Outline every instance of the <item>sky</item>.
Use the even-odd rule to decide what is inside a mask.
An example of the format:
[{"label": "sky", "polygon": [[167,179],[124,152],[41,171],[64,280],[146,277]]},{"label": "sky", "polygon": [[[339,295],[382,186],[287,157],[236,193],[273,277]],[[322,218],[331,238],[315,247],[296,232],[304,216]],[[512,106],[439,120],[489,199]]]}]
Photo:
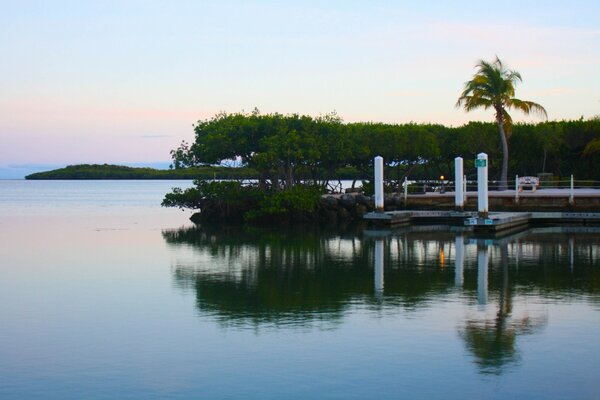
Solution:
[{"label": "sky", "polygon": [[[471,78],[480,59],[493,60],[496,55],[510,68],[520,72],[524,82],[517,87],[517,97],[543,104],[551,120],[589,118],[600,115],[600,1],[426,1],[214,1],[0,1],[0,178],[20,178],[29,172],[80,163],[107,163],[168,166],[169,152],[183,140],[193,141],[193,123],[221,112],[251,111],[310,114],[314,116],[335,111],[346,121],[427,122],[458,126],[470,121],[493,121],[491,111],[465,112],[454,107],[465,82]],[[536,117],[524,117],[514,112],[516,121],[537,121]]]}]

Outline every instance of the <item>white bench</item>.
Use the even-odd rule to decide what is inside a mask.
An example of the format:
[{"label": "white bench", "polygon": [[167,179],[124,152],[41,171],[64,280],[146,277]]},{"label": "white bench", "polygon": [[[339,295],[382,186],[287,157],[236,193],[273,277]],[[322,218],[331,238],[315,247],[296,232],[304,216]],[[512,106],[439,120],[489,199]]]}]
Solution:
[{"label": "white bench", "polygon": [[523,177],[519,177],[519,192],[523,190],[524,187],[529,187],[532,192],[534,192],[538,189],[539,185],[539,177],[525,176]]}]

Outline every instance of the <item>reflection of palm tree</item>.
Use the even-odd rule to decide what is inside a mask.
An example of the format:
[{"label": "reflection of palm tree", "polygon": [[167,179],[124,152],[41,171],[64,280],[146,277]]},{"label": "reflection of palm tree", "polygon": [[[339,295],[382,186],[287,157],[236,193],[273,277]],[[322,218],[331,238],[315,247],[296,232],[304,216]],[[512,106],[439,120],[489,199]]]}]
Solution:
[{"label": "reflection of palm tree", "polygon": [[498,311],[495,319],[480,321],[473,319],[467,321],[461,335],[465,341],[468,349],[474,354],[476,362],[480,368],[482,373],[501,374],[503,366],[509,363],[514,363],[518,361],[518,352],[516,346],[516,338],[520,335],[533,333],[547,322],[545,318],[533,319],[526,317],[514,320],[510,315],[512,311],[512,298],[510,290],[508,267],[508,253],[507,244],[501,244],[500,249],[502,272],[502,284],[500,294]]}]

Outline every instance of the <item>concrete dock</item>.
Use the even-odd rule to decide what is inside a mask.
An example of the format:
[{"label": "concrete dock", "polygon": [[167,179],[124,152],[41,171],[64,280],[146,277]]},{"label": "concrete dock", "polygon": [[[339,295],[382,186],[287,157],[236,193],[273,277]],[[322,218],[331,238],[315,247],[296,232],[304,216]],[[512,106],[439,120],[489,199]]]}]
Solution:
[{"label": "concrete dock", "polygon": [[529,224],[532,216],[531,213],[499,212],[490,212],[487,218],[475,217],[465,218],[463,222],[464,226],[472,226],[476,232],[487,232],[494,233],[506,230],[515,230],[520,228]]},{"label": "concrete dock", "polygon": [[479,217],[476,212],[468,211],[450,211],[436,210],[432,211],[416,210],[405,210],[401,211],[375,212],[364,214],[363,219],[377,226],[402,226],[414,224],[429,224],[433,225],[446,224],[453,226],[461,226],[476,233],[487,233],[514,232],[525,229],[534,225],[600,225],[600,213],[586,212],[490,212],[486,218]]}]

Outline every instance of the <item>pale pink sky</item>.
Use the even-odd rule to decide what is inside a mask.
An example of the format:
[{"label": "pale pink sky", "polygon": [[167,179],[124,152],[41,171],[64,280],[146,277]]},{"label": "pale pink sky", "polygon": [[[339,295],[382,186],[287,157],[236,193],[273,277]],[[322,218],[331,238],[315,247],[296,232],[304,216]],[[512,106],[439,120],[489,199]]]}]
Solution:
[{"label": "pale pink sky", "polygon": [[479,59],[492,59],[496,54],[524,77],[517,96],[544,104],[551,119],[570,119],[600,115],[600,41],[599,6],[594,1],[548,2],[542,7],[533,2],[507,2],[497,14],[491,15],[490,6],[497,3],[448,2],[436,1],[423,5],[383,1],[365,2],[305,2],[299,6],[267,1],[252,2],[226,1],[207,5],[196,2],[83,2],[58,1],[50,4],[14,2],[4,8],[0,18],[0,45],[3,55],[0,72],[0,169],[23,164],[118,163],[169,161],[169,151],[182,141],[193,139],[192,123],[221,111],[235,112],[258,107],[262,112],[303,113],[314,115],[335,111],[346,121],[427,122],[457,125],[473,120],[491,121],[492,115],[486,112],[466,113],[453,107],[465,81],[470,78]]}]

